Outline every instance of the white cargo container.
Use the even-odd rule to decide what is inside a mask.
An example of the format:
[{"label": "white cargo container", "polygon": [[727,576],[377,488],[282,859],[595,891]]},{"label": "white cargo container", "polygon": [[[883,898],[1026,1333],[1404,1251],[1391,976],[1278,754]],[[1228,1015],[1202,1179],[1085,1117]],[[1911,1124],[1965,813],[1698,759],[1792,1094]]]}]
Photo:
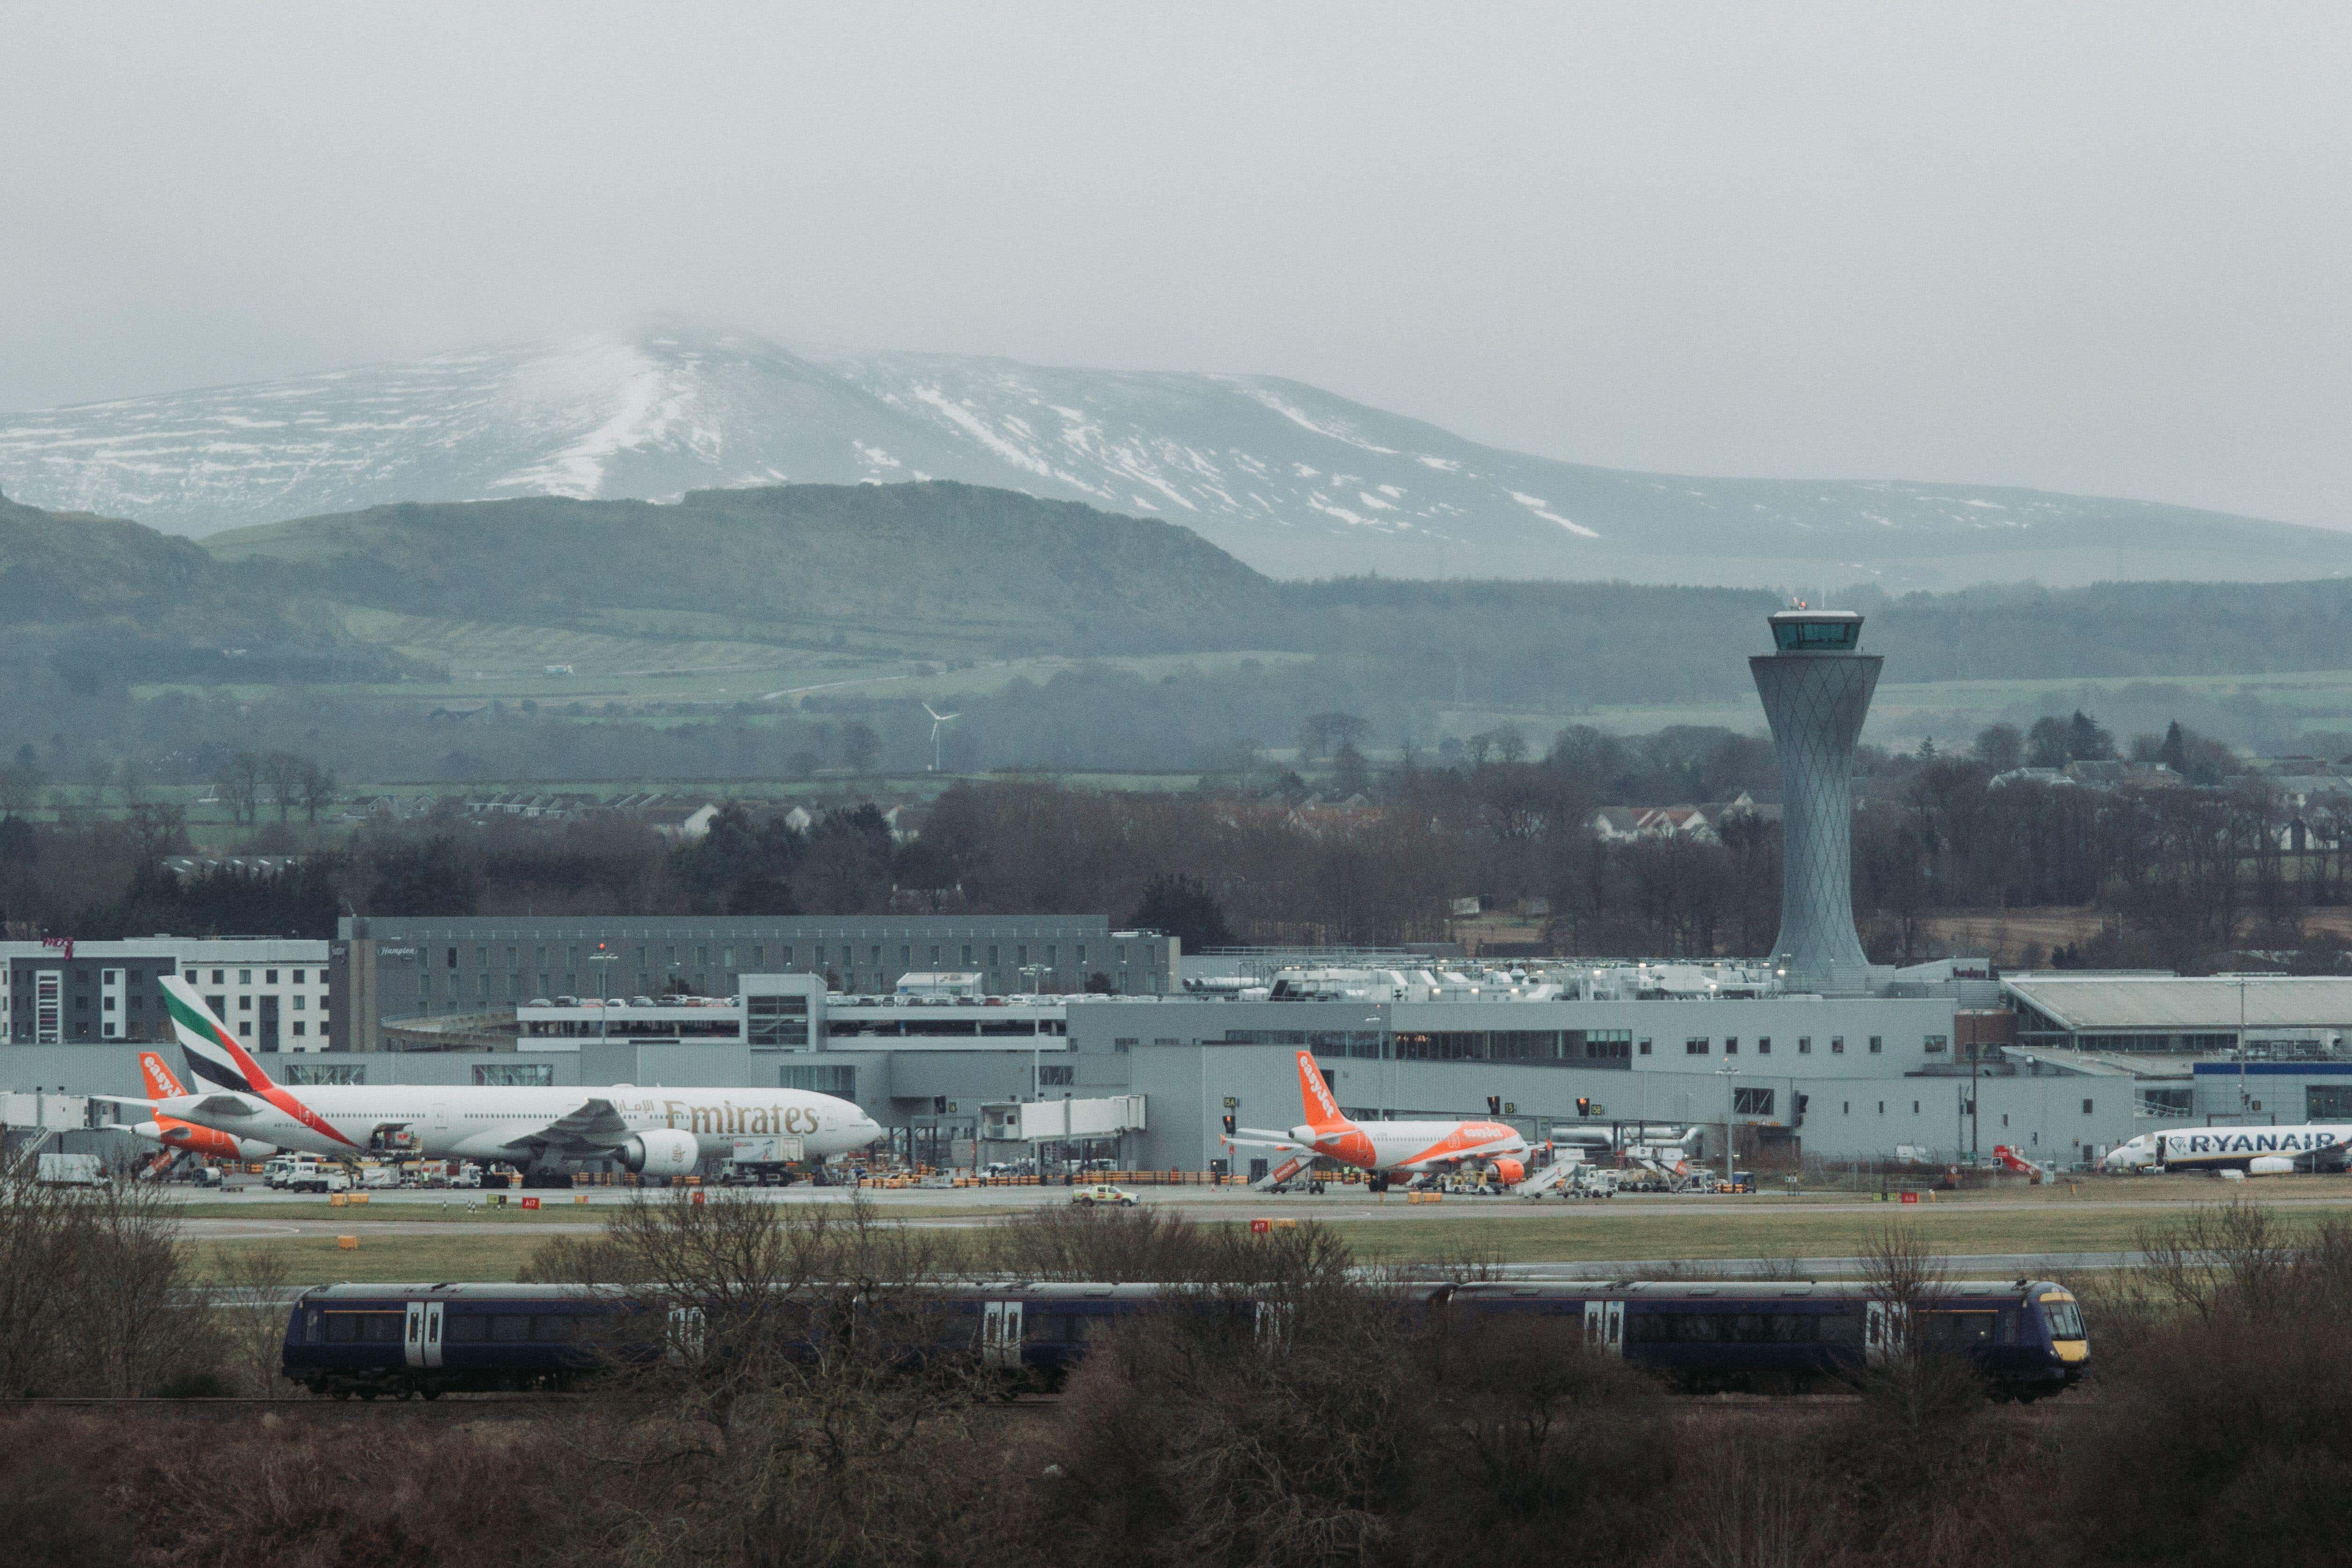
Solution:
[{"label": "white cargo container", "polygon": [[41,1153],[37,1157],[37,1178],[42,1185],[93,1186],[103,1185],[104,1177],[98,1155],[91,1154]]}]

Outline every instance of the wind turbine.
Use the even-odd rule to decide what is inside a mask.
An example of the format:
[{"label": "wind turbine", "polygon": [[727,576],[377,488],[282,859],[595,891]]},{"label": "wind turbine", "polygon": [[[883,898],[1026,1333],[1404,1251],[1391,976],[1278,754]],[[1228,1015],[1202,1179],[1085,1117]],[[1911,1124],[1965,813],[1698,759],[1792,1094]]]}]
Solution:
[{"label": "wind turbine", "polygon": [[940,714],[924,703],[923,706],[933,721],[931,735],[934,746],[934,760],[931,771],[935,772],[941,771],[941,730],[945,724],[961,716],[960,713]]}]

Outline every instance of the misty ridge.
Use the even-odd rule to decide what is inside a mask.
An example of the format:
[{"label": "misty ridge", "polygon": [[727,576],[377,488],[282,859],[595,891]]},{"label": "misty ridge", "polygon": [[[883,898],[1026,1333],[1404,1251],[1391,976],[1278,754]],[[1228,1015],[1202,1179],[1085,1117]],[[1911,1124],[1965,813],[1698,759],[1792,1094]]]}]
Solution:
[{"label": "misty ridge", "polygon": [[[12,623],[1,709],[61,779],[121,758],[158,782],[210,780],[227,751],[282,748],[317,758],[349,779],[778,779],[833,768],[919,772],[933,760],[927,700],[941,682],[966,682],[939,758],[950,772],[1019,766],[1135,771],[1246,768],[1260,749],[1292,747],[1313,715],[1355,715],[1359,745],[1386,753],[1438,749],[1452,713],[1492,711],[1539,749],[1557,727],[1609,706],[1751,703],[1745,663],[1780,597],[1766,591],[1597,583],[1267,578],[1180,527],[1003,491],[935,482],[694,492],[675,505],[556,498],[384,507],[184,540],[129,522],[50,512],[0,498],[0,603]],[[2242,745],[2298,738],[2257,700],[2195,685],[2201,677],[2337,668],[2352,626],[2352,583],[2110,583],[2062,591],[2022,585],[1894,596],[1868,588],[1837,596],[1870,616],[1865,643],[1900,683],[2145,678],[2109,699],[2103,716],[2127,733],[2178,719]],[[582,636],[643,669],[727,651],[834,662],[856,675],[781,701],[752,692],[728,700],[450,697],[469,673],[418,640],[426,625],[449,625],[526,664]],[[2082,704],[2071,690],[1987,715],[2019,724]]]}]

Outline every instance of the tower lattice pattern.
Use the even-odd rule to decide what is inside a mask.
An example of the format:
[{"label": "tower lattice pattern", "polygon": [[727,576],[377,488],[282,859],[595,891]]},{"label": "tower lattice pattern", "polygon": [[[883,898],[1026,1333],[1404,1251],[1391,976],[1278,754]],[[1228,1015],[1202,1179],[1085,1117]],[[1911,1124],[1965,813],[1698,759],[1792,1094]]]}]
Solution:
[{"label": "tower lattice pattern", "polygon": [[1849,992],[1865,988],[1869,967],[1857,935],[1852,906],[1852,757],[1884,661],[1877,655],[1801,653],[1751,657],[1751,671],[1777,745],[1782,775],[1784,881],[1780,927],[1774,952],[1774,963],[1786,970],[1790,987]]}]

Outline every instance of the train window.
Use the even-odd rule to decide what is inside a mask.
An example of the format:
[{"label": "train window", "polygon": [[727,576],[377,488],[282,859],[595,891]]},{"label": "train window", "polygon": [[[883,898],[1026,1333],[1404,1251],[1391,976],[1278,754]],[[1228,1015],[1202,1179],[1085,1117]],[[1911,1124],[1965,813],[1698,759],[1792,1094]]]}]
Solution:
[{"label": "train window", "polygon": [[368,1343],[397,1343],[403,1341],[406,1313],[398,1312],[376,1312],[356,1314],[362,1325],[362,1339]]},{"label": "train window", "polygon": [[1937,1311],[1925,1313],[1923,1343],[1929,1351],[1952,1352],[1996,1343],[1997,1313],[1988,1311]]},{"label": "train window", "polygon": [[491,1318],[491,1339],[498,1343],[524,1343],[530,1339],[530,1320],[529,1316],[520,1314],[499,1314]]},{"label": "train window", "polygon": [[446,1320],[444,1339],[446,1343],[478,1343],[486,1341],[489,1319],[486,1315],[478,1313],[451,1313]]},{"label": "train window", "polygon": [[333,1343],[354,1343],[360,1339],[360,1314],[350,1312],[331,1312],[326,1317],[327,1341]]},{"label": "train window", "polygon": [[1863,1319],[1861,1313],[1842,1311],[1820,1315],[1815,1321],[1815,1335],[1822,1343],[1859,1344],[1863,1339]]},{"label": "train window", "polygon": [[303,1338],[306,1343],[320,1343],[323,1337],[322,1313],[314,1309],[305,1312],[304,1318]]},{"label": "train window", "polygon": [[545,1343],[565,1343],[576,1337],[578,1320],[572,1316],[561,1314],[541,1314],[531,1318],[531,1341]]},{"label": "train window", "polygon": [[1024,1313],[1023,1337],[1026,1342],[1062,1343],[1082,1342],[1086,1334],[1087,1319],[1076,1314],[1055,1314]]},{"label": "train window", "polygon": [[2076,1303],[2072,1300],[2044,1296],[2042,1302],[2043,1313],[2053,1339],[2079,1340],[2084,1337],[2084,1326]]}]

